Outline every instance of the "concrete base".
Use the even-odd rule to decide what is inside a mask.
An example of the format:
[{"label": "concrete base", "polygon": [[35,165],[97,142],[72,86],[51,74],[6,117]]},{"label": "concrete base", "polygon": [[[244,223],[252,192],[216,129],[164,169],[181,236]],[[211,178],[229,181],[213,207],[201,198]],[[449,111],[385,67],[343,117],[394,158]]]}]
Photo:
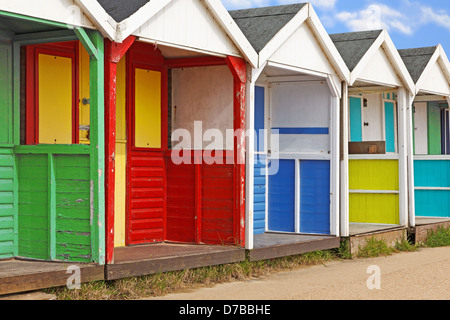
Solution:
[{"label": "concrete base", "polygon": [[369,240],[375,239],[376,240],[384,240],[388,246],[393,247],[398,243],[396,242],[401,242],[407,239],[407,227],[399,227],[393,229],[376,231],[355,235],[351,235],[350,237],[346,238],[349,242],[349,249],[352,257],[356,257],[361,249],[365,247]]},{"label": "concrete base", "polygon": [[429,233],[435,231],[441,227],[446,228],[450,228],[450,219],[442,218],[422,218],[418,217],[416,220],[416,226],[410,228],[409,232],[415,244],[417,244],[425,242],[427,238]]}]

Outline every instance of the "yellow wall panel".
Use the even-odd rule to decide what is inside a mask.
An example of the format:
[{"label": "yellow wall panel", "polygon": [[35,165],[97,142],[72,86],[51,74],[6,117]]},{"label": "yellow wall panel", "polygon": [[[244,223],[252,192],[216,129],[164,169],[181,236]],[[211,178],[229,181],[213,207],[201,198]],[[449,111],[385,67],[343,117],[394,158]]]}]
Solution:
[{"label": "yellow wall panel", "polygon": [[125,246],[126,232],[126,167],[127,156],[126,152],[127,148],[126,121],[126,68],[125,57],[119,63],[117,67],[117,78],[116,101],[116,137],[115,188],[115,247],[121,247]]},{"label": "yellow wall panel", "polygon": [[357,223],[391,224],[399,224],[399,194],[350,194],[350,222]]},{"label": "yellow wall panel", "polygon": [[349,190],[382,190],[386,191],[399,190],[399,169],[398,160],[349,160]]},{"label": "yellow wall panel", "polygon": [[142,148],[153,148],[158,149],[162,147],[161,122],[161,73],[159,72],[141,69],[136,68],[135,73],[135,146]]},{"label": "yellow wall panel", "polygon": [[68,58],[50,55],[39,54],[39,143],[44,144],[72,144],[72,103],[73,99],[72,94],[72,60]]},{"label": "yellow wall panel", "polygon": [[[88,53],[84,47],[80,42],[79,45],[79,80],[80,84],[79,101],[79,126],[90,126],[90,104],[83,104],[83,99],[90,99],[90,58]],[[89,132],[86,130],[80,130],[79,136],[80,140],[80,144],[89,144]]]}]

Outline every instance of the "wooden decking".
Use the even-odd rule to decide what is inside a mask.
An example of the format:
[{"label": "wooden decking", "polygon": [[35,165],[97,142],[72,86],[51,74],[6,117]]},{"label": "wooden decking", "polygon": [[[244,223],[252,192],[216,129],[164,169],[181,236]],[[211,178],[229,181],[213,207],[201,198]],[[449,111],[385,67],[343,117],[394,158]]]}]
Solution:
[{"label": "wooden decking", "polygon": [[240,262],[245,260],[245,250],[236,247],[226,246],[198,245],[192,245],[169,243],[154,244],[120,248],[116,248],[114,252],[115,256],[114,260],[114,264],[107,264],[106,269],[105,276],[107,280],[113,280],[132,277],[148,275],[162,272],[175,271],[194,268]]},{"label": "wooden decking", "polygon": [[257,261],[277,258],[301,254],[314,251],[338,248],[340,245],[340,238],[332,236],[320,236],[310,235],[290,234],[270,233],[268,232],[260,235],[255,235],[254,242],[254,249],[249,252],[248,256],[251,261]]},{"label": "wooden decking", "polygon": [[68,273],[69,266],[76,266],[80,268],[81,283],[104,280],[104,267],[94,264],[60,263],[20,260],[16,259],[0,261],[0,295],[38,290],[46,288],[65,286],[70,276],[73,275],[73,272]]},{"label": "wooden decking", "polygon": [[350,236],[368,235],[373,234],[402,229],[405,229],[406,227],[398,225],[375,224],[363,223],[350,223],[349,228],[349,232]]},{"label": "wooden decking", "polygon": [[450,228],[450,218],[434,218],[420,217],[416,217],[416,226],[409,229],[409,231],[415,243],[420,243],[425,241],[428,236],[429,232],[435,231],[439,228],[442,227],[446,228]]}]

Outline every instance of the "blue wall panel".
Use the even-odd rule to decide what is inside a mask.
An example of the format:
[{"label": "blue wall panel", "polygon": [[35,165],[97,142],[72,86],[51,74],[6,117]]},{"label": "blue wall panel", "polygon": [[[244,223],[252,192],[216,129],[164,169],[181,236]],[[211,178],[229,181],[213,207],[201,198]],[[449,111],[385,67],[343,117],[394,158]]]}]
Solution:
[{"label": "blue wall panel", "polygon": [[260,234],[265,232],[266,220],[266,164],[266,157],[261,155],[256,157],[255,161],[254,176],[254,234]]},{"label": "blue wall panel", "polygon": [[279,170],[277,174],[269,176],[269,231],[295,232],[295,200],[294,196],[295,192],[295,160],[280,160],[279,165]]},{"label": "blue wall panel", "polygon": [[256,133],[255,140],[255,151],[264,151],[264,136],[259,131],[265,129],[265,87],[255,87],[255,129]]},{"label": "blue wall panel", "polygon": [[300,232],[304,233],[323,234],[330,234],[330,207],[331,203],[330,196],[330,161],[300,161]]}]

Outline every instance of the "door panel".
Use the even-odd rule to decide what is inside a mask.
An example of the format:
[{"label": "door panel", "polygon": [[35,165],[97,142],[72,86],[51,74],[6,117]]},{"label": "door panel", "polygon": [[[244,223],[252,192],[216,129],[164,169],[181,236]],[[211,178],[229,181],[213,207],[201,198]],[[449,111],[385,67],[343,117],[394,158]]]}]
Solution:
[{"label": "door panel", "polygon": [[428,124],[427,102],[421,103],[415,103],[414,108],[414,130],[415,152],[416,155],[428,155]]},{"label": "door panel", "polygon": [[350,142],[362,142],[362,112],[361,108],[362,104],[362,98],[360,98],[350,97],[350,129],[351,133]]},{"label": "door panel", "polygon": [[385,102],[385,119],[386,141],[386,152],[389,153],[394,153],[396,152],[395,133],[395,106],[393,102]]},{"label": "door panel", "polygon": [[135,147],[142,148],[146,148],[161,149],[161,72],[136,68],[135,73]]},{"label": "door panel", "polygon": [[304,233],[321,234],[329,234],[330,232],[330,177],[330,161],[300,161],[300,232]]},{"label": "door panel", "polygon": [[269,215],[268,219],[269,225],[269,231],[295,232],[295,160],[280,160],[278,173],[269,177]]}]

